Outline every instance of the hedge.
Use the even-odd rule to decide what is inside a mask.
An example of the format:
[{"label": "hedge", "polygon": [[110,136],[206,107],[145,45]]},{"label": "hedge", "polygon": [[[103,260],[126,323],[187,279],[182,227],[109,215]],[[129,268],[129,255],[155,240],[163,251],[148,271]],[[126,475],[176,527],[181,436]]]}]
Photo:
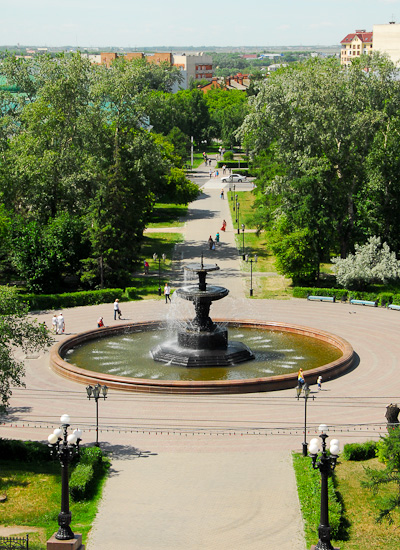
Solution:
[{"label": "hedge", "polygon": [[48,461],[51,459],[48,445],[43,443],[32,441],[25,441],[4,439],[0,439],[0,455],[1,459],[5,460],[26,462],[27,463]]},{"label": "hedge", "polygon": [[362,443],[352,443],[344,445],[343,451],[341,455],[341,459],[352,461],[361,461],[368,460],[376,456],[377,443],[373,441],[369,441]]},{"label": "hedge", "polygon": [[353,299],[372,301],[378,301],[378,305],[379,305],[384,307],[391,303],[400,305],[400,295],[387,292],[377,292],[353,291],[344,289],[305,287],[293,287],[293,297],[300,298],[307,298],[307,296],[334,296],[337,301],[345,301]]},{"label": "hedge", "polygon": [[37,310],[56,309],[73,307],[91,305],[97,305],[103,303],[109,303],[114,302],[117,297],[120,301],[124,299],[124,290],[120,288],[115,288],[113,289],[106,289],[90,291],[84,291],[72,293],[41,295],[29,294],[21,296],[23,301],[28,304],[30,310]]},{"label": "hedge", "polygon": [[96,490],[98,481],[102,475],[108,468],[110,464],[109,460],[103,456],[102,450],[98,447],[89,447],[82,450],[81,453],[79,462],[74,469],[70,477],[69,486],[69,491],[71,498],[75,501],[79,501],[91,498]]},{"label": "hedge", "polygon": [[237,161],[218,161],[217,164],[217,168],[221,168],[225,165],[227,168],[242,169],[248,169],[250,164],[246,161],[241,161],[240,163]]}]

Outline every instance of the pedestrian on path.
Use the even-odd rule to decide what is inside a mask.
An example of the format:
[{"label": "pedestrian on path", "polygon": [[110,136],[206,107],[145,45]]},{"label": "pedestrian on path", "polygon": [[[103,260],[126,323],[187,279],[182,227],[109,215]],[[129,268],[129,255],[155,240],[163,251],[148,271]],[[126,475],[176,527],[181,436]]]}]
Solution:
[{"label": "pedestrian on path", "polygon": [[97,320],[97,324],[98,328],[100,328],[104,327],[104,324],[103,317],[99,317],[98,322]]},{"label": "pedestrian on path", "polygon": [[166,281],[164,288],[165,303],[168,303],[168,299],[170,303],[171,301],[170,297],[171,289],[167,282]]},{"label": "pedestrian on path", "polygon": [[144,274],[147,275],[149,274],[149,264],[147,260],[145,260],[144,263]]},{"label": "pedestrian on path", "polygon": [[298,384],[302,387],[304,384],[305,383],[303,370],[301,367],[298,372]]},{"label": "pedestrian on path", "polygon": [[57,332],[57,317],[55,313],[52,318],[52,329],[54,334],[58,333]]},{"label": "pedestrian on path", "polygon": [[121,319],[122,312],[121,311],[119,305],[119,299],[116,299],[114,303],[114,319],[115,321],[118,313],[118,318]]},{"label": "pedestrian on path", "polygon": [[209,176],[211,180],[212,175],[212,171],[210,167],[209,172]]},{"label": "pedestrian on path", "polygon": [[224,199],[224,191],[225,190],[221,189],[220,198],[223,199]]},{"label": "pedestrian on path", "polygon": [[322,388],[322,376],[319,376],[317,380],[317,384],[318,390],[321,390]]},{"label": "pedestrian on path", "polygon": [[220,239],[220,236],[218,231],[216,234],[215,241],[218,243]]},{"label": "pedestrian on path", "polygon": [[221,230],[225,232],[226,228],[226,222],[224,219],[222,225]]},{"label": "pedestrian on path", "polygon": [[61,311],[59,315],[57,318],[57,323],[56,334],[61,334],[65,332],[65,320]]},{"label": "pedestrian on path", "polygon": [[214,242],[211,235],[210,234],[208,241],[210,251],[211,250],[213,246]]}]

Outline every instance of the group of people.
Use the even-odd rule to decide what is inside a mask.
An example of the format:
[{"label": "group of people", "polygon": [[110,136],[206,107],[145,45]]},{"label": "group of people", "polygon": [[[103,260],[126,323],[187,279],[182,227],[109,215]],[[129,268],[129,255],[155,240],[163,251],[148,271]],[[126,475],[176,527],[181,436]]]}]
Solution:
[{"label": "group of people", "polygon": [[[303,370],[301,367],[298,372],[298,384],[301,388],[302,387],[307,384],[306,383]],[[317,379],[317,384],[318,390],[321,390],[322,388],[322,376],[319,376]]]},{"label": "group of people", "polygon": [[52,320],[52,327],[54,334],[63,334],[65,331],[65,320],[63,316],[62,311],[58,316],[54,313]]}]

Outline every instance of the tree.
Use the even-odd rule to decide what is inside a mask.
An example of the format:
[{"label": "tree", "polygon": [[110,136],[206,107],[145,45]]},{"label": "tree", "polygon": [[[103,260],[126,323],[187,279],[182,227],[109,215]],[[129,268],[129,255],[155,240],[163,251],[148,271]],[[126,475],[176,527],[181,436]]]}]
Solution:
[{"label": "tree", "polygon": [[[281,167],[271,179],[261,182],[265,196],[259,198],[267,204],[270,227],[284,214],[289,221],[286,226],[287,232],[306,230],[313,238],[313,249],[318,252],[319,261],[327,256],[330,250],[337,250],[344,258],[353,248],[355,243],[370,233],[369,214],[375,219],[372,205],[368,199],[368,189],[372,183],[367,172],[368,162],[374,163],[371,153],[378,135],[383,135],[391,116],[398,108],[400,88],[395,76],[395,66],[379,55],[364,57],[344,72],[336,60],[312,60],[279,70],[261,85],[258,95],[249,98],[249,113],[242,126],[239,135],[244,145],[257,155],[270,150],[273,161]],[[392,170],[392,189],[400,189],[400,177]],[[375,162],[378,173],[383,174],[384,164]]]},{"label": "tree", "polygon": [[387,243],[381,243],[380,237],[374,236],[369,238],[368,242],[364,245],[355,244],[355,254],[349,254],[345,259],[338,257],[332,258],[332,262],[336,265],[336,278],[339,284],[346,288],[353,289],[360,289],[371,283],[381,283],[385,284],[400,278],[400,262],[396,258],[396,254],[391,251]]},{"label": "tree", "polygon": [[215,88],[206,93],[206,100],[210,115],[210,123],[213,133],[213,137],[222,140],[226,146],[232,148],[238,144],[237,131],[243,122],[247,112],[247,98],[246,94],[238,90],[226,90]]},{"label": "tree", "polygon": [[5,413],[12,393],[12,387],[18,387],[23,386],[24,368],[23,362],[15,360],[15,351],[17,348],[22,349],[25,353],[40,350],[45,348],[51,344],[52,340],[46,327],[34,320],[28,319],[28,310],[27,305],[23,303],[17,293],[16,289],[3,286],[0,289],[0,412]]},{"label": "tree", "polygon": [[393,485],[397,488],[395,494],[387,494],[382,497],[378,506],[379,510],[377,518],[378,523],[387,518],[389,523],[393,523],[392,513],[396,509],[400,507],[400,436],[398,427],[393,427],[386,436],[381,438],[378,443],[378,455],[379,461],[385,464],[384,469],[366,468],[367,481],[363,482],[362,485],[376,493],[390,485]]}]

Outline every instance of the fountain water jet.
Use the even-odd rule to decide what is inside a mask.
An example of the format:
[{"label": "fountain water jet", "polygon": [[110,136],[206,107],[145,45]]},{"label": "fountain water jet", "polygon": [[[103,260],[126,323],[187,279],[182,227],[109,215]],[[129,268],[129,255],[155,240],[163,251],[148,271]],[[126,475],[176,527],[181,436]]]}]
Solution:
[{"label": "fountain water jet", "polygon": [[241,342],[228,342],[228,332],[227,328],[214,323],[209,315],[211,303],[227,296],[229,292],[225,287],[209,285],[206,282],[207,273],[221,269],[216,265],[204,265],[202,255],[200,264],[190,264],[185,266],[185,270],[198,275],[198,285],[189,285],[175,291],[178,297],[193,302],[196,316],[182,327],[178,328],[176,341],[164,343],[151,350],[152,357],[156,361],[183,366],[192,367],[231,366],[255,358],[249,347]]}]

